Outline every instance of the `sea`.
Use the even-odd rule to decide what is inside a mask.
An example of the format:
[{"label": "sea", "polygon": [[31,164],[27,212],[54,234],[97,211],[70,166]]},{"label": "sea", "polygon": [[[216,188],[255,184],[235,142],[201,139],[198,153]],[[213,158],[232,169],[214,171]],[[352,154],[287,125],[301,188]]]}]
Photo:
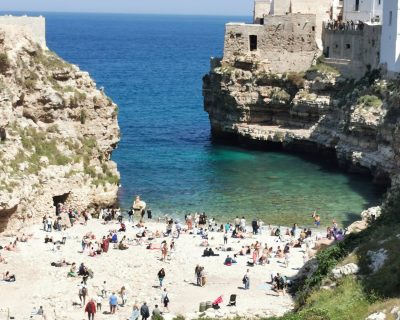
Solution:
[{"label": "sea", "polygon": [[208,115],[203,111],[202,78],[209,70],[209,60],[211,56],[221,56],[223,51],[224,25],[228,22],[251,22],[251,17],[99,14],[41,13],[46,17],[47,46],[66,60],[89,72],[96,82],[119,106],[119,123],[123,139],[111,157],[117,162],[121,177],[119,204],[125,211],[129,208],[135,195],[140,195],[152,211],[153,216],[171,215],[182,220],[185,213],[204,212],[222,222],[242,215],[249,221],[255,218],[262,219],[265,223],[287,225],[295,223],[305,226],[312,225],[311,213],[315,210],[321,215],[322,223],[329,224],[333,218],[344,226],[359,218],[360,212],[370,206],[379,203],[382,194],[372,184],[368,177],[346,174],[324,162],[311,161],[300,156],[278,152],[248,150],[212,143]]}]

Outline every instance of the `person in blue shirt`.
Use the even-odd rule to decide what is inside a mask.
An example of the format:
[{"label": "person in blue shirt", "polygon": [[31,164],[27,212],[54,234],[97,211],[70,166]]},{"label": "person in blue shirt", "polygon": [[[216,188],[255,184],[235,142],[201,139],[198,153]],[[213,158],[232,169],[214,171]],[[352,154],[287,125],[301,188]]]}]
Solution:
[{"label": "person in blue shirt", "polygon": [[116,297],[115,292],[113,292],[111,296],[109,298],[110,312],[111,314],[115,314],[116,309],[118,300],[117,295]]}]

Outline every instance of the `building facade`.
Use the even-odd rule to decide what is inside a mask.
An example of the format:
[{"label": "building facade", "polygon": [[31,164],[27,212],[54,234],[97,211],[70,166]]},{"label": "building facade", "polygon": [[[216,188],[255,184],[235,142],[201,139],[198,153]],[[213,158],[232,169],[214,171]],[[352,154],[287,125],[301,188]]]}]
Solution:
[{"label": "building facade", "polygon": [[[358,21],[378,23],[382,21],[383,8],[384,0],[344,0],[343,15],[343,19],[346,21]],[[393,2],[393,0],[386,0],[386,2]]]},{"label": "building facade", "polygon": [[385,65],[389,72],[400,73],[400,60],[399,58],[400,52],[400,4],[399,0],[385,0],[383,8],[382,30],[381,49],[381,58],[380,62]]}]

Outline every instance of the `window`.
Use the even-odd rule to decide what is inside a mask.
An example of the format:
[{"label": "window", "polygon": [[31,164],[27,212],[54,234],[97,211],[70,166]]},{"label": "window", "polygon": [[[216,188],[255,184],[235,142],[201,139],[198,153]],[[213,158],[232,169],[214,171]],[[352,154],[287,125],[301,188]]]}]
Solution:
[{"label": "window", "polygon": [[355,0],[355,11],[359,11],[359,7],[360,1],[359,0]]},{"label": "window", "polygon": [[264,18],[260,18],[260,25],[264,25]]},{"label": "window", "polygon": [[312,30],[314,33],[315,29],[315,26],[312,26]]},{"label": "window", "polygon": [[346,49],[350,49],[351,47],[351,45],[350,44],[346,44]]},{"label": "window", "polygon": [[254,51],[257,50],[257,36],[255,35],[250,35],[249,37],[250,47],[250,51]]},{"label": "window", "polygon": [[391,26],[392,24],[393,12],[391,11],[389,11],[389,20],[388,25]]}]

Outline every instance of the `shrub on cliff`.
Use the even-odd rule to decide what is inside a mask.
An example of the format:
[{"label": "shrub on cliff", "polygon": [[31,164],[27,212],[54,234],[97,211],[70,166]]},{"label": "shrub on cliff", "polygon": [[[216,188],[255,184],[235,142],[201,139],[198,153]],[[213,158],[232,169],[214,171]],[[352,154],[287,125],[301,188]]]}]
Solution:
[{"label": "shrub on cliff", "polygon": [[372,107],[377,108],[381,106],[382,104],[382,100],[378,97],[374,95],[365,95],[360,97],[359,97],[357,101],[357,104],[362,105],[366,107]]},{"label": "shrub on cliff", "polygon": [[5,74],[8,70],[10,67],[10,63],[8,57],[6,53],[0,53],[0,72],[1,74]]}]

